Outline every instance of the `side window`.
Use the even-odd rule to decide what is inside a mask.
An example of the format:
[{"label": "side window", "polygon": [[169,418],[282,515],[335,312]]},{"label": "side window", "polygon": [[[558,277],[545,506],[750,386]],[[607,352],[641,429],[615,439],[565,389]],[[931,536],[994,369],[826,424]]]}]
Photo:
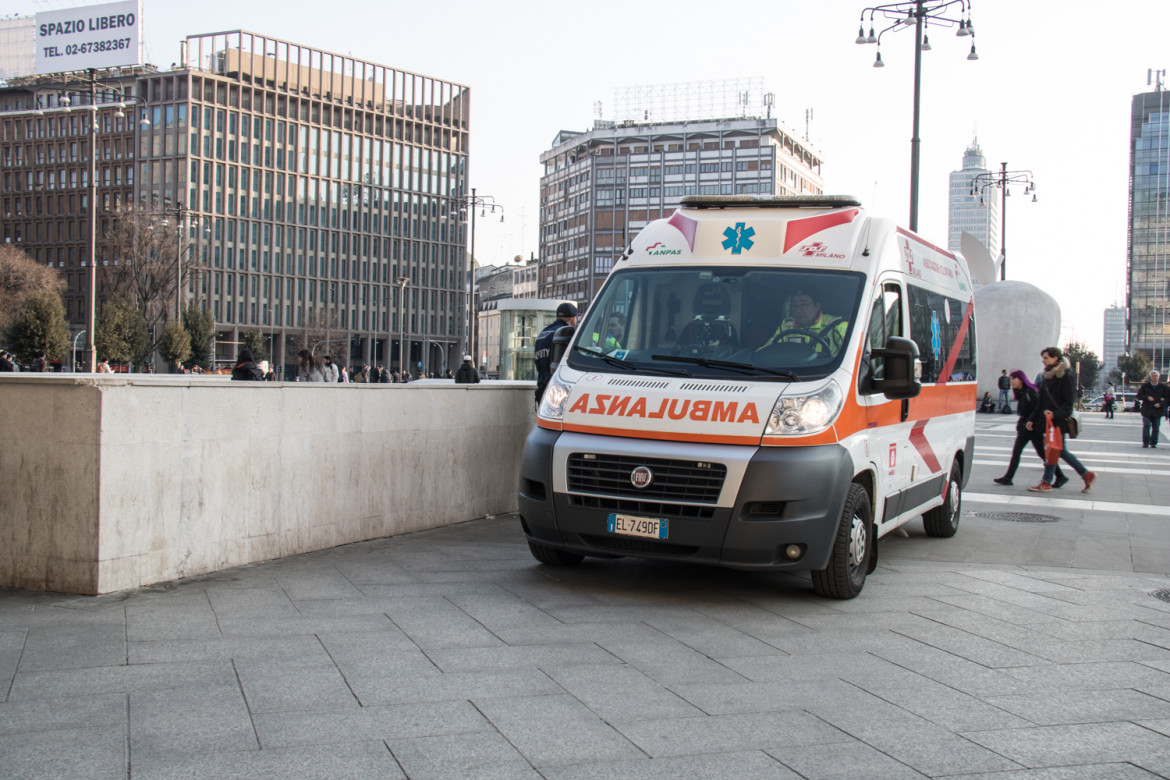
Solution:
[{"label": "side window", "polygon": [[884,348],[889,338],[903,335],[902,318],[902,298],[900,285],[888,282],[873,300],[868,333],[867,352],[870,356],[870,368],[867,379],[884,379],[884,358],[871,356],[872,350]]},{"label": "side window", "polygon": [[909,291],[911,337],[918,345],[922,368],[921,380],[924,384],[952,381],[973,381],[976,373],[974,316],[968,312],[968,303],[911,285]]}]

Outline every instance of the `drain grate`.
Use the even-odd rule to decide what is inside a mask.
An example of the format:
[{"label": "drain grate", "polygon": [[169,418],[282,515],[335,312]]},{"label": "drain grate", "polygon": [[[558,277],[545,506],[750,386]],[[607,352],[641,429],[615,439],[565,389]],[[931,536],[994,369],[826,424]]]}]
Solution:
[{"label": "drain grate", "polygon": [[1150,595],[1164,602],[1170,603],[1170,590],[1166,590],[1157,590],[1151,593]]},{"label": "drain grate", "polygon": [[973,516],[985,519],[1013,522],[1028,523],[1045,523],[1058,522],[1060,518],[1053,516],[1030,513],[1012,512],[974,512]]}]

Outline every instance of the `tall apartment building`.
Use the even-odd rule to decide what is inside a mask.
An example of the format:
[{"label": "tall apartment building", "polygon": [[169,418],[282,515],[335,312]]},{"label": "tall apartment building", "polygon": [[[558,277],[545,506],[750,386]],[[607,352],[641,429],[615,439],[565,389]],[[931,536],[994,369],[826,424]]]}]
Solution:
[{"label": "tall apartment building", "polygon": [[1104,310],[1103,339],[1103,350],[1102,359],[1104,367],[1103,379],[1108,373],[1117,368],[1119,357],[1127,353],[1126,342],[1127,329],[1126,324],[1126,309],[1118,306],[1112,306]]},{"label": "tall apartment building", "polygon": [[614,264],[636,233],[650,221],[671,214],[686,195],[823,195],[820,154],[774,118],[681,121],[655,124],[596,122],[592,131],[561,131],[541,158],[544,169],[540,187],[540,297],[570,300],[583,307],[590,302]]},{"label": "tall apartment building", "polygon": [[[166,72],[149,67],[99,72],[99,79],[138,99],[117,118],[114,93],[99,91],[96,170],[99,236],[116,211],[126,208],[183,217],[181,251],[187,268],[181,299],[204,305],[216,319],[221,359],[232,358],[242,331],[258,329],[271,338],[276,363],[293,362],[292,339],[313,323],[328,332],[329,350],[346,362],[399,364],[399,333],[406,332],[411,366],[456,365],[467,344],[466,182],[468,161],[469,91],[465,86],[243,31],[187,37],[178,66]],[[3,240],[20,244],[38,260],[60,268],[68,282],[67,313],[76,331],[86,327],[88,301],[88,244],[89,112],[75,109],[90,99],[82,74],[52,74],[10,81],[0,92],[0,157]],[[115,247],[98,242],[98,263],[118,263]],[[74,93],[72,110],[62,109],[57,100],[64,86]]]},{"label": "tall apartment building", "polygon": [[1170,322],[1166,305],[1170,294],[1170,94],[1159,85],[1157,91],[1135,95],[1132,100],[1131,117],[1129,216],[1127,252],[1128,345],[1131,354],[1141,351],[1152,357],[1153,365],[1165,374],[1170,364],[1170,356],[1167,352],[1170,340]]},{"label": "tall apartment building", "polygon": [[973,182],[978,175],[990,173],[976,138],[963,154],[962,169],[949,173],[948,248],[952,252],[961,252],[961,236],[963,232],[970,233],[982,242],[994,260],[999,254],[999,205],[994,190],[983,194],[982,198],[978,190],[972,195]]}]

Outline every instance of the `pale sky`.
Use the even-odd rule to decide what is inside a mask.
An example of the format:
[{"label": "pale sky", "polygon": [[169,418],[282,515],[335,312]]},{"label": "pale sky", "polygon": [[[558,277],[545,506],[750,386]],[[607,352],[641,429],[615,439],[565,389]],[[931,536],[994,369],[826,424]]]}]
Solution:
[{"label": "pale sky", "polygon": [[[468,85],[473,90],[470,184],[505,207],[505,224],[486,218],[477,225],[477,257],[494,264],[538,252],[539,157],[560,130],[591,128],[597,101],[610,119],[616,87],[735,78],[763,78],[766,90],[775,93],[775,115],[804,135],[805,109],[813,109],[808,138],[822,156],[826,193],[856,195],[871,213],[908,223],[914,35],[911,30],[887,33],[882,42],[883,69],[872,68],[876,48],[854,44],[863,3],[850,0],[741,0],[735,3],[593,0],[577,4],[520,0],[420,2],[209,0],[194,4],[144,0],[148,60],[164,69],[179,58],[179,42],[188,35],[242,29]],[[1170,68],[1165,36],[1170,24],[1168,0],[1125,0],[1110,6],[1086,0],[978,0],[971,12],[979,61],[966,61],[972,38],[956,38],[954,28],[930,27],[932,50],[923,54],[919,231],[927,240],[946,247],[948,173],[961,167],[962,153],[976,133],[989,167],[1033,171],[1038,203],[1015,191],[1007,206],[1007,278],[1035,283],[1055,296],[1062,308],[1062,343],[1075,337],[1101,355],[1104,308],[1124,303],[1130,99],[1146,90],[1147,69]],[[81,5],[67,0],[16,0],[6,11],[26,14]]]}]

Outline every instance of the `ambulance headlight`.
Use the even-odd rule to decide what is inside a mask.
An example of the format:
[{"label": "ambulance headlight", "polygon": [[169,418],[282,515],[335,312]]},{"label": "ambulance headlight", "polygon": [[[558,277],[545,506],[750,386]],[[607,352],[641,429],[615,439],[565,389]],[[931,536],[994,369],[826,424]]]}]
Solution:
[{"label": "ambulance headlight", "polygon": [[563,419],[564,412],[569,398],[572,385],[561,381],[555,374],[545,389],[538,413],[540,418],[559,421]]},{"label": "ambulance headlight", "polygon": [[799,395],[786,395],[778,399],[769,417],[765,435],[808,435],[818,433],[828,428],[833,422],[842,408],[843,396],[839,386],[835,381],[831,380],[815,392]]}]

